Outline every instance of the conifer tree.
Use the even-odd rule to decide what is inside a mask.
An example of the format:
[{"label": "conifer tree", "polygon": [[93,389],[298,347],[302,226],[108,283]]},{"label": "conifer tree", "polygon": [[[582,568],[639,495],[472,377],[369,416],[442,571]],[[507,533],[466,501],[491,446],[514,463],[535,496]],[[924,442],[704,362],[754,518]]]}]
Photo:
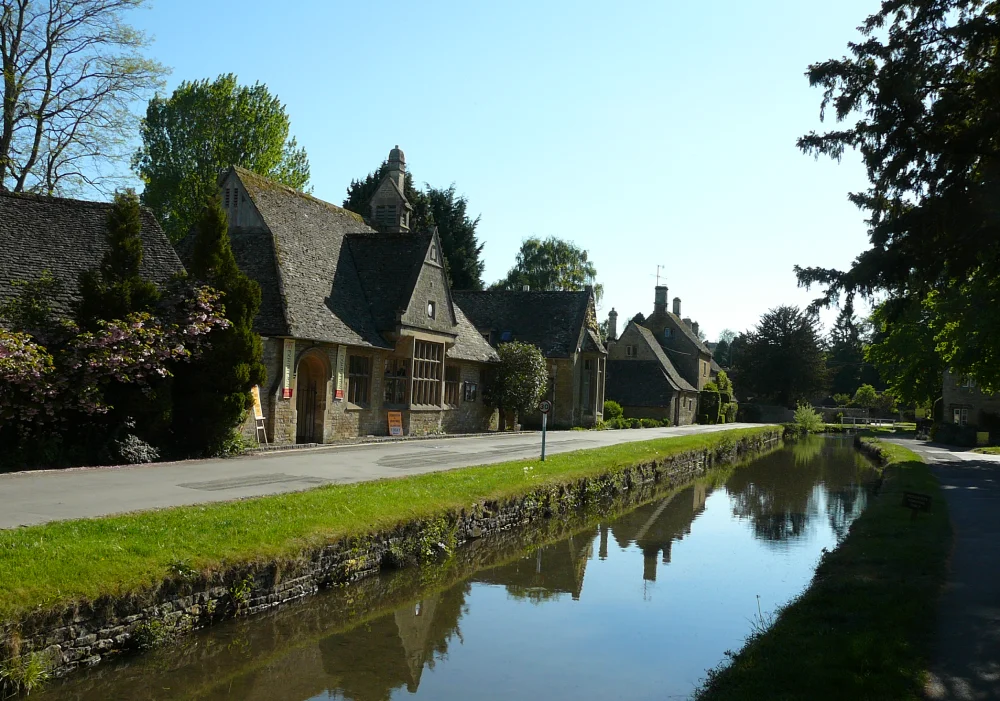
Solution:
[{"label": "conifer tree", "polygon": [[262,341],[253,329],[253,323],[260,306],[261,294],[259,285],[239,270],[230,243],[227,217],[217,198],[210,198],[203,206],[196,228],[196,237],[189,272],[194,279],[223,293],[224,315],[231,325],[213,331],[210,336],[211,345],[196,362],[177,370],[175,380],[173,424],[176,444],[183,453],[190,455],[217,454],[225,449],[250,405],[250,391],[253,386],[263,384],[266,374],[262,361]]},{"label": "conifer tree", "polygon": [[131,191],[124,191],[116,194],[109,214],[106,238],[109,248],[103,257],[100,269],[87,271],[81,275],[80,284],[81,300],[76,309],[77,323],[86,330],[94,330],[96,322],[125,318],[129,313],[152,311],[159,299],[159,293],[154,283],[142,278],[141,273],[143,254],[141,211],[137,196]]}]

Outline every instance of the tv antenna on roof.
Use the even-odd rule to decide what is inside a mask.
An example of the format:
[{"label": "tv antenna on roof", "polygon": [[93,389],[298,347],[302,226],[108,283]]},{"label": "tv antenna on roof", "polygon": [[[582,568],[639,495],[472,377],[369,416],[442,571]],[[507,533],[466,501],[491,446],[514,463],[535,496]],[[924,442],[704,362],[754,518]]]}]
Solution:
[{"label": "tv antenna on roof", "polygon": [[660,286],[661,270],[665,270],[665,265],[657,265],[655,279],[656,277],[656,287]]}]

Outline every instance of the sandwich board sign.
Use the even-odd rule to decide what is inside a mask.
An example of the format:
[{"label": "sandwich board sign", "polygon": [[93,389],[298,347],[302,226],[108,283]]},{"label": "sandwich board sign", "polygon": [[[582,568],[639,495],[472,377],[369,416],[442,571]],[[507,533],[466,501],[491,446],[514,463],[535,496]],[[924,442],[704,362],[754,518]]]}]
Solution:
[{"label": "sandwich board sign", "polygon": [[388,418],[389,436],[403,436],[402,413],[395,411],[390,411],[388,414]]}]

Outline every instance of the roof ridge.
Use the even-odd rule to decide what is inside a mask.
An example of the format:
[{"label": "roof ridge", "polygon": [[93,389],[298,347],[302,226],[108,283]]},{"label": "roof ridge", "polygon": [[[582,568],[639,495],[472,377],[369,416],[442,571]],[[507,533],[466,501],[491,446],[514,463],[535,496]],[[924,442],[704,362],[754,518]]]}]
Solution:
[{"label": "roof ridge", "polygon": [[259,180],[265,185],[284,192],[290,195],[296,196],[331,209],[339,213],[344,213],[354,217],[362,217],[358,214],[343,207],[321,199],[312,195],[295,189],[242,166],[233,165],[231,168],[242,177],[248,176],[252,179]]},{"label": "roof ridge", "polygon": [[[114,201],[101,201],[87,200],[34,193],[4,191],[0,190],[0,197],[4,197],[21,200],[33,201],[45,204],[61,204],[100,209],[107,209],[114,205]],[[152,214],[152,210],[148,207],[144,205],[140,205],[141,210]]]}]

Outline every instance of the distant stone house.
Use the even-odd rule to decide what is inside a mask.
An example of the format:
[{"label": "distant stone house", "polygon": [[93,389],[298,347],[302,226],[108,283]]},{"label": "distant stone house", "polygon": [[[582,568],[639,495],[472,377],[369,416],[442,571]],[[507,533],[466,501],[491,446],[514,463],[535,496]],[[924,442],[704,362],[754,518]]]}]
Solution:
[{"label": "distant stone house", "polygon": [[609,339],[608,398],[621,404],[630,418],[668,419],[673,425],[684,425],[696,422],[700,391],[718,376],[719,368],[706,345],[698,337],[699,325],[688,318],[681,318],[681,299],[674,298],[672,312],[667,309],[668,287],[656,286],[653,313],[640,324],[631,321],[619,339],[616,334],[617,316],[613,309],[609,317]]},{"label": "distant stone house", "polygon": [[971,378],[950,372],[945,370],[943,377],[942,403],[943,407],[943,421],[960,425],[970,425],[984,428],[997,425],[1000,421],[1000,394],[988,394],[983,392]]},{"label": "distant stone house", "polygon": [[628,418],[648,418],[662,421],[667,419],[673,425],[689,425],[696,421],[699,395],[697,389],[681,376],[650,330],[630,320],[625,330],[614,343],[609,343],[607,398],[620,404]]},{"label": "distant stone house", "polygon": [[[603,419],[607,352],[601,340],[596,320],[596,305],[592,287],[582,291],[457,291],[453,293],[456,302],[483,337],[494,346],[511,341],[529,343],[540,348],[547,361],[549,376],[548,398],[554,405],[548,421],[554,428],[588,427]],[[538,413],[528,417],[520,417],[523,425],[533,426],[541,422]]]},{"label": "distant stone house", "polygon": [[[49,301],[55,314],[67,318],[72,316],[74,304],[79,301],[79,281],[82,273],[99,267],[108,248],[106,237],[108,217],[113,204],[24,194],[0,192],[0,302],[19,294],[13,282],[37,280],[46,270],[60,283],[59,294]],[[144,251],[141,272],[144,278],[158,284],[165,284],[175,275],[184,271],[180,260],[151,212],[146,209],[141,209],[141,235]]]},{"label": "distant stone house", "polygon": [[446,276],[438,233],[409,233],[409,208],[402,191],[406,160],[397,147],[390,155],[390,168],[372,201],[373,214],[384,233],[375,232],[357,214],[273,182],[242,168],[232,167],[219,179],[223,203],[228,214],[231,243],[240,268],[261,285],[262,303],[254,327],[263,338],[267,381],[261,397],[269,439],[276,443],[326,443],[365,435],[388,435],[388,412],[400,412],[405,434],[476,432],[490,429],[496,413],[483,402],[482,385],[487,368],[498,360],[495,352],[454,304]]}]

